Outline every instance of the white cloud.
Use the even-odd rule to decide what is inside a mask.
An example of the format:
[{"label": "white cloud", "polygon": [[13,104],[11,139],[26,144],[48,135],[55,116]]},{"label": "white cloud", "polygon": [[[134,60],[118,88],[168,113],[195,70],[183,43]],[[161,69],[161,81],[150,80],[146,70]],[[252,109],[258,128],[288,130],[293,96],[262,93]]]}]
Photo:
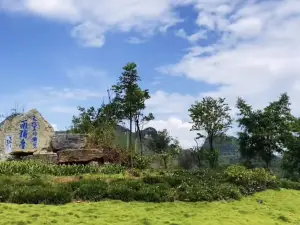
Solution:
[{"label": "white cloud", "polygon": [[0,0],[0,10],[7,10],[13,12],[25,13],[34,15],[53,20],[65,22],[75,25],[71,35],[79,40],[84,46],[93,47],[101,47],[105,41],[105,33],[112,30],[116,31],[125,32],[133,31],[138,32],[145,36],[153,35],[156,32],[164,32],[170,27],[182,21],[173,10],[179,5],[188,3],[188,1],[182,0],[175,1],[173,0],[142,0],[87,0],[83,1],[77,0],[49,0],[45,1],[37,0]]},{"label": "white cloud", "polygon": [[263,28],[262,25],[262,21],[258,18],[247,18],[239,20],[235,23],[230,25],[229,28],[232,32],[234,32],[237,36],[242,37],[248,38],[257,37],[257,35],[259,35]]},{"label": "white cloud", "polygon": [[84,46],[87,47],[101,47],[104,45],[105,41],[105,37],[104,35],[105,31],[97,24],[90,22],[85,22],[76,26],[72,31],[71,36],[78,39],[79,43]]},{"label": "white cloud", "polygon": [[189,35],[185,32],[185,30],[181,28],[181,29],[175,31],[175,35],[182,38],[187,40],[192,43],[194,43],[201,39],[206,39],[207,37],[206,31],[202,30],[199,31],[193,34]]}]

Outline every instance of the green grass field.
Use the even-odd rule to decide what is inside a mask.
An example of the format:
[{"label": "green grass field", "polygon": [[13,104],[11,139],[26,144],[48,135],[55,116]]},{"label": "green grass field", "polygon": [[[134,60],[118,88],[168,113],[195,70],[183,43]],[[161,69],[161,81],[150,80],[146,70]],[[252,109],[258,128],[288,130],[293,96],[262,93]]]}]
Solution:
[{"label": "green grass field", "polygon": [[[0,204],[1,225],[24,225],[28,224],[37,225],[50,224],[73,225],[77,224],[92,225],[106,225],[110,224],[125,225],[197,225],[257,225],[292,224],[296,225],[300,223],[300,191],[280,190],[282,191],[267,191],[239,201],[230,202],[198,203],[184,203],[180,202],[174,203],[165,203],[159,204],[131,202],[133,203],[125,203],[117,201],[111,201],[96,203],[74,203],[62,206],[28,205]],[[258,203],[259,199],[263,200],[263,204]]]}]

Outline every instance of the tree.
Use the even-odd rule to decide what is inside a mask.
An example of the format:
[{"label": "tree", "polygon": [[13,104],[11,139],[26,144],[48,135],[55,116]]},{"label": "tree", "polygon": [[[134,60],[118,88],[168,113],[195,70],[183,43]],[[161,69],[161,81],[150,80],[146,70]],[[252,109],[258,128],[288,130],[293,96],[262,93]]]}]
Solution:
[{"label": "tree", "polygon": [[80,112],[78,116],[73,116],[71,130],[71,132],[85,134],[89,135],[90,141],[93,145],[102,145],[111,146],[113,145],[113,141],[115,137],[116,126],[120,121],[120,113],[118,109],[119,107],[116,101],[111,99],[109,104],[102,104],[100,108],[96,109],[95,107],[91,107],[87,109],[83,107],[77,107]]},{"label": "tree", "polygon": [[199,146],[197,138],[194,138],[195,143],[196,141],[196,146],[194,146],[191,150],[192,155],[196,160],[198,169],[199,168],[203,167],[202,166],[202,165],[204,158],[204,149],[203,149]]},{"label": "tree", "polygon": [[239,150],[241,154],[241,156],[245,161],[245,162],[248,167],[252,167],[252,160],[257,156],[255,142],[256,144],[255,138],[252,134],[254,130],[255,124],[257,124],[257,119],[258,115],[253,111],[252,107],[248,104],[242,99],[238,98],[236,106],[239,110],[240,111],[238,114],[239,118],[237,120],[238,124],[239,123],[238,127],[242,129],[242,132],[239,132],[238,135],[239,136],[238,141],[240,147]]},{"label": "tree", "polygon": [[[129,127],[130,131],[129,136],[129,148],[132,152],[133,148],[132,143],[132,134],[133,122],[137,126],[140,139],[141,140],[140,121],[147,120],[145,119],[150,118],[151,114],[149,117],[145,117],[142,112],[145,108],[145,101],[150,98],[149,91],[147,90],[142,90],[138,84],[141,79],[137,71],[137,65],[134,63],[129,63],[123,67],[123,72],[119,79],[118,83],[111,88],[115,93],[115,98],[119,105],[122,112],[122,118],[129,121]],[[131,165],[133,165],[132,158],[131,159]]]},{"label": "tree", "polygon": [[[209,141],[209,150],[208,154],[209,158],[209,163],[211,167],[216,167],[216,158],[218,155],[216,150],[213,145],[213,140],[217,137],[223,136],[230,127],[231,127],[232,119],[230,115],[230,107],[225,102],[225,98],[219,98],[215,99],[211,97],[206,97],[200,102],[196,101],[189,110],[190,116],[192,120],[193,125],[191,131],[198,131],[197,135],[197,139],[203,138],[207,137]],[[204,131],[206,134],[205,136]]]},{"label": "tree", "polygon": [[291,135],[287,145],[287,149],[288,150],[284,151],[282,167],[285,171],[287,174],[285,175],[289,178],[294,179],[298,181],[300,180],[300,118],[295,118],[295,120],[291,125],[291,127],[292,135]]},{"label": "tree", "polygon": [[248,161],[252,159],[256,156],[260,157],[265,163],[266,168],[270,168],[272,157],[273,159],[275,153],[282,153],[286,147],[291,134],[290,127],[293,117],[291,114],[289,99],[288,95],[285,93],[280,96],[279,100],[272,102],[262,110],[253,110],[252,107],[245,103],[240,97],[237,102],[237,107],[240,111],[238,115],[239,127],[243,129],[239,134],[240,149],[242,157],[246,158]]},{"label": "tree", "polygon": [[143,145],[142,130],[144,125],[148,122],[152,120],[154,120],[154,115],[151,113],[147,114],[149,115],[144,115],[143,109],[144,111],[145,107],[145,101],[149,99],[150,98],[149,91],[147,90],[141,90],[138,86],[135,93],[137,102],[135,104],[137,105],[136,109],[138,110],[134,113],[134,117],[135,125],[137,130],[140,143],[140,153],[142,157],[143,155]]},{"label": "tree", "polygon": [[178,140],[175,139],[171,137],[166,129],[162,130],[164,131],[159,131],[155,134],[154,134],[149,137],[148,146],[153,152],[159,155],[162,159],[163,160],[165,169],[167,169],[170,158],[174,157],[174,156],[179,154],[181,150]]}]

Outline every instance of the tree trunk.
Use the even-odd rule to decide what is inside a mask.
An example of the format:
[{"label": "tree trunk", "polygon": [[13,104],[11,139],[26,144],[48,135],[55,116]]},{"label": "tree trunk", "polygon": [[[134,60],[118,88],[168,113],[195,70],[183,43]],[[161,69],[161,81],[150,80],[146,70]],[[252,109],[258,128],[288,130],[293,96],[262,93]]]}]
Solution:
[{"label": "tree trunk", "polygon": [[141,156],[143,156],[143,149],[142,136],[139,124],[139,122],[140,121],[136,120],[136,123],[139,136],[140,146]]},{"label": "tree trunk", "polygon": [[165,169],[168,169],[167,161],[167,157],[163,156],[164,165]]},{"label": "tree trunk", "polygon": [[130,160],[131,168],[133,168],[133,158],[132,143],[132,116],[130,111],[130,117],[129,121],[130,123],[130,127],[129,142],[129,146],[130,156]]},{"label": "tree trunk", "polygon": [[214,148],[213,147],[213,136],[211,135],[209,135],[209,144],[210,152],[213,152]]}]

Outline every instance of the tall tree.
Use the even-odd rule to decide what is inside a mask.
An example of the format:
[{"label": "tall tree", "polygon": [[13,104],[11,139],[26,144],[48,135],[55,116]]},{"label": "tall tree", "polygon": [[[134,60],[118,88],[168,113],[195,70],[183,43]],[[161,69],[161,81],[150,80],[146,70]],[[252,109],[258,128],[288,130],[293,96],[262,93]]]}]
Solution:
[{"label": "tall tree", "polygon": [[272,158],[273,158],[275,153],[282,153],[286,147],[291,134],[290,125],[293,119],[290,108],[289,96],[285,93],[280,96],[279,100],[272,102],[262,110],[254,110],[240,98],[238,100],[237,107],[240,111],[238,120],[240,128],[242,128],[242,132],[239,133],[240,148],[242,156],[247,158],[248,160],[258,155],[265,163],[267,169],[270,167]]},{"label": "tall tree", "polygon": [[181,150],[178,140],[175,139],[171,137],[166,129],[162,130],[164,131],[158,131],[157,133],[153,133],[152,135],[148,137],[148,146],[150,150],[159,155],[162,159],[163,160],[165,169],[169,168],[168,167],[169,160],[174,156],[179,154]]},{"label": "tall tree", "polygon": [[252,160],[256,157],[257,153],[257,151],[255,143],[257,142],[253,136],[252,135],[255,129],[255,124],[258,124],[257,120],[259,112],[255,113],[250,105],[246,103],[243,99],[239,98],[238,98],[236,106],[239,110],[237,122],[239,127],[243,131],[239,132],[238,131],[238,136],[239,150],[241,154],[241,156],[245,161],[245,162],[248,167],[252,167]]},{"label": "tall tree", "polygon": [[300,118],[295,118],[295,120],[291,125],[291,127],[292,135],[291,135],[287,145],[287,149],[284,151],[282,167],[285,171],[288,178],[293,179],[297,181],[300,181]]},{"label": "tall tree", "polygon": [[147,90],[142,91],[140,87],[139,86],[136,90],[135,97],[136,95],[136,111],[134,114],[134,120],[138,135],[139,139],[140,147],[140,153],[142,157],[143,155],[143,143],[142,130],[144,125],[148,122],[154,119],[154,115],[151,113],[150,113],[147,115],[144,114],[144,111],[146,107],[145,105],[145,101],[149,99],[150,99],[149,91]]},{"label": "tall tree", "polygon": [[213,145],[213,140],[217,137],[223,136],[230,127],[232,123],[232,119],[230,115],[230,108],[226,102],[225,104],[225,98],[219,98],[215,99],[211,97],[204,97],[201,102],[197,101],[193,104],[189,110],[190,115],[193,125],[191,130],[198,131],[197,135],[197,139],[207,137],[209,141],[209,163],[211,167],[216,167],[216,159],[219,156],[217,155]]},{"label": "tall tree", "polygon": [[[115,99],[119,104],[122,111],[122,115],[123,119],[129,120],[129,127],[130,131],[129,136],[129,149],[133,152],[132,140],[132,136],[133,124],[139,127],[139,122],[145,118],[142,112],[145,108],[145,101],[150,98],[149,91],[141,89],[138,83],[141,79],[139,75],[138,76],[137,65],[134,63],[129,63],[123,67],[123,72],[119,79],[118,83],[111,88],[115,93]],[[133,165],[132,158],[131,156],[131,165]],[[138,131],[139,133],[142,131]]]}]

